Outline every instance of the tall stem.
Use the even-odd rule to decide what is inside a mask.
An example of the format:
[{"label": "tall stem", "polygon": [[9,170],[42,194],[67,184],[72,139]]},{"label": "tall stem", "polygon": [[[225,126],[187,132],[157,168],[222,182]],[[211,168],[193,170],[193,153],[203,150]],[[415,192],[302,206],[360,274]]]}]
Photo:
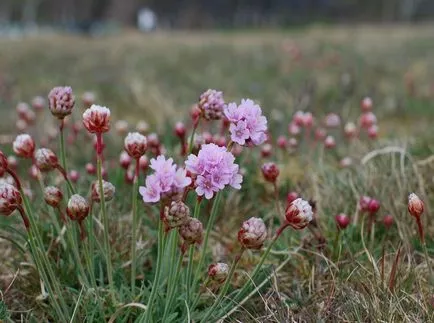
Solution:
[{"label": "tall stem", "polygon": [[[193,262],[194,254],[194,245],[189,246],[188,264],[187,271],[187,277],[186,275],[187,281],[187,302],[189,303],[191,297],[192,281]],[[200,208],[202,199],[201,198],[197,198],[193,217],[197,219],[199,215],[200,211]]]},{"label": "tall stem", "polygon": [[60,153],[61,167],[59,167],[60,172],[61,172],[65,179],[67,183],[70,194],[75,194],[75,191],[72,185],[67,176],[67,167],[66,152],[65,148],[64,131],[64,119],[60,120],[59,128],[60,136]]},{"label": "tall stem", "polygon": [[200,322],[202,322],[207,323],[216,309],[220,304],[222,300],[226,295],[230,285],[232,278],[232,277],[244,251],[244,247],[240,252],[240,254],[236,256],[232,264],[230,271],[222,288],[217,299],[212,306],[207,312],[204,317]]},{"label": "tall stem", "polygon": [[199,120],[196,121],[195,120],[193,129],[189,142],[188,150],[190,154],[191,153],[193,148],[193,144],[195,133],[198,127],[200,118]]},{"label": "tall stem", "polygon": [[160,284],[161,268],[163,256],[163,242],[164,237],[163,228],[163,222],[160,216],[158,222],[158,249],[156,269],[152,286],[151,294],[148,301],[146,315],[145,322],[151,322],[152,318],[152,314],[153,304]]},{"label": "tall stem", "polygon": [[181,253],[178,260],[174,277],[171,285],[168,289],[168,294],[163,317],[162,322],[166,322],[167,321],[167,317],[170,313],[171,305],[172,304],[175,297],[175,293],[177,289],[177,283],[179,279],[180,274],[182,265],[182,262],[184,254],[181,251]]},{"label": "tall stem", "polygon": [[137,231],[137,222],[138,218],[137,213],[137,197],[139,177],[139,159],[135,159],[136,166],[132,196],[132,231],[131,254],[131,290],[133,298],[135,293],[136,273],[136,265],[137,261],[136,257]]},{"label": "tall stem", "polygon": [[107,272],[109,284],[109,288],[112,296],[113,301],[115,302],[114,286],[112,265],[111,260],[111,249],[109,235],[109,224],[107,212],[105,203],[105,199],[103,186],[102,171],[102,134],[97,132],[97,174],[101,196],[100,202],[102,214],[104,231],[104,239],[105,253]]}]

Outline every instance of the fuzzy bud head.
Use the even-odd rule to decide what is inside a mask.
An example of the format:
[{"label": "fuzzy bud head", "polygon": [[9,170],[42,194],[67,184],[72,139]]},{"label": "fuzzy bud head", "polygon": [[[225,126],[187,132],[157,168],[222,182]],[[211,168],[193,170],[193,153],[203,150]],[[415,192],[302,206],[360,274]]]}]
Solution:
[{"label": "fuzzy bud head", "polygon": [[[114,196],[115,192],[115,186],[111,183],[104,180],[102,181],[103,187],[104,200],[107,202],[112,200]],[[92,200],[97,203],[101,202],[101,198],[99,182],[97,181],[96,181],[92,183]]]},{"label": "fuzzy bud head", "polygon": [[20,193],[13,185],[6,183],[1,183],[0,186],[0,214],[5,215],[3,216],[8,216],[15,211],[22,201]]},{"label": "fuzzy bud head", "polygon": [[289,204],[285,212],[285,216],[286,220],[290,226],[297,230],[300,230],[306,227],[313,219],[313,211],[311,206],[308,201],[306,201],[301,198],[298,198]]},{"label": "fuzzy bud head", "polygon": [[72,195],[68,202],[67,209],[66,209],[68,217],[72,220],[75,221],[82,221],[88,216],[90,208],[88,201],[83,197],[77,194],[73,194],[75,195]]},{"label": "fuzzy bud head", "polygon": [[223,98],[223,92],[209,89],[201,94],[199,100],[198,106],[204,119],[209,120],[217,120],[221,119],[223,115],[223,111],[225,107],[225,102]]},{"label": "fuzzy bud head", "polygon": [[27,134],[21,134],[16,137],[16,138],[13,143],[13,150],[17,156],[30,159],[33,158],[34,153],[35,149],[35,143],[31,136]]},{"label": "fuzzy bud head", "polygon": [[179,232],[181,236],[186,244],[199,244],[202,242],[203,238],[203,224],[197,219],[189,217],[187,220],[183,225],[179,227]]},{"label": "fuzzy bud head", "polygon": [[54,208],[58,207],[63,197],[63,194],[59,188],[54,186],[47,186],[44,190],[44,199],[46,203]]},{"label": "fuzzy bud head", "polygon": [[67,116],[71,114],[74,106],[75,102],[73,94],[71,87],[60,87],[62,86],[53,88],[49,93],[48,98],[49,108],[53,116],[59,119],[63,119]]},{"label": "fuzzy bud head", "polygon": [[362,112],[368,112],[372,110],[373,106],[373,101],[370,97],[366,97],[361,100],[361,108]]},{"label": "fuzzy bud head", "polygon": [[175,135],[181,139],[184,139],[186,134],[186,128],[184,124],[185,123],[179,122],[178,121],[175,125],[174,130]]},{"label": "fuzzy bud head", "polygon": [[386,228],[387,229],[391,228],[394,222],[394,219],[392,215],[388,214],[389,215],[385,215],[383,219],[383,223]]},{"label": "fuzzy bud head", "polygon": [[267,237],[267,230],[265,225],[262,219],[253,217],[245,221],[244,221],[238,233],[238,240],[243,247],[249,249],[260,249],[265,241]]},{"label": "fuzzy bud head", "polygon": [[215,264],[211,264],[208,268],[208,276],[211,280],[221,284],[222,283],[227,279],[229,272],[229,266],[225,263],[213,263]]},{"label": "fuzzy bud head", "polygon": [[110,127],[110,110],[106,107],[101,106],[93,104],[92,106],[83,113],[83,124],[86,129],[91,133],[104,133],[109,131]]},{"label": "fuzzy bud head", "polygon": [[184,203],[181,201],[172,201],[170,205],[171,206],[166,206],[164,212],[164,220],[165,222],[168,226],[170,228],[180,227],[181,226],[187,222],[190,216],[190,210],[188,206]]},{"label": "fuzzy bud head", "polygon": [[424,203],[415,193],[411,193],[408,198],[408,210],[410,214],[414,217],[418,218],[423,214],[424,210]]},{"label": "fuzzy bud head", "polygon": [[275,163],[271,162],[269,162],[264,164],[263,164],[261,168],[262,173],[265,180],[272,183],[275,183],[280,172],[278,167]]},{"label": "fuzzy bud head", "polygon": [[54,152],[51,150],[46,148],[43,148],[36,150],[35,157],[35,161],[36,165],[39,169],[42,172],[46,172],[50,171],[54,169],[59,165],[58,163],[58,159]]},{"label": "fuzzy bud head", "polygon": [[336,214],[335,219],[336,223],[339,229],[345,229],[350,223],[350,218],[345,214],[342,213],[337,215]]},{"label": "fuzzy bud head", "polygon": [[137,132],[133,132],[135,133],[129,133],[126,137],[124,141],[124,148],[130,157],[137,159],[141,157],[141,156],[145,154],[147,147],[147,140],[145,136]]}]

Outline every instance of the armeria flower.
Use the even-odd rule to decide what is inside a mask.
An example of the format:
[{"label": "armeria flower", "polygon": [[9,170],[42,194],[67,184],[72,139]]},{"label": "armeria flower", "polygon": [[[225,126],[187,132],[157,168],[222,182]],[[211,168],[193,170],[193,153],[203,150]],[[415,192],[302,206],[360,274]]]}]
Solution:
[{"label": "armeria flower", "polygon": [[146,135],[148,133],[149,129],[149,125],[146,121],[142,120],[141,120],[137,122],[136,126],[136,130],[140,133],[144,135]]},{"label": "armeria flower", "polygon": [[267,237],[267,230],[265,225],[262,219],[253,217],[243,223],[238,233],[238,240],[244,248],[249,249],[260,249],[265,241]]},{"label": "armeria flower", "polygon": [[191,184],[191,178],[187,177],[186,170],[182,168],[178,168],[173,162],[172,157],[166,160],[165,156],[161,155],[156,158],[151,159],[150,164],[150,168],[154,170],[153,174],[147,176],[146,181],[146,185],[139,188],[139,191],[143,198],[143,201],[147,203],[157,202],[164,198],[170,198],[181,193],[185,187]]},{"label": "armeria flower", "polygon": [[379,129],[377,125],[375,124],[373,125],[367,129],[367,133],[369,138],[372,139],[376,139],[378,137],[378,133]]},{"label": "armeria flower", "polygon": [[394,219],[392,215],[388,214],[383,217],[383,223],[386,228],[387,229],[388,229],[393,225],[394,221]]},{"label": "armeria flower", "polygon": [[13,185],[7,183],[4,183],[0,184],[0,214],[7,216],[8,216],[12,213],[20,206],[22,201],[21,196],[19,192]]},{"label": "armeria flower", "polygon": [[370,97],[366,97],[362,99],[361,104],[361,108],[363,112],[368,112],[372,110],[373,106],[373,101]]},{"label": "armeria flower", "polygon": [[200,196],[205,196],[206,199],[211,199],[215,193],[223,189],[227,185],[229,185],[236,189],[241,189],[242,177],[239,173],[239,166],[233,162],[236,160],[232,153],[228,152],[225,147],[220,147],[214,144],[206,144],[201,147],[198,156],[191,154],[189,155],[186,163],[186,170],[190,172],[195,178],[196,193]]},{"label": "armeria flower", "polygon": [[415,193],[411,193],[408,197],[408,210],[411,215],[416,218],[418,218],[423,214],[424,210],[424,203]]},{"label": "armeria flower", "polygon": [[377,119],[374,113],[370,112],[365,112],[367,113],[364,113],[360,116],[359,121],[360,126],[365,129],[368,129],[377,123]]},{"label": "armeria flower", "polygon": [[308,112],[304,112],[299,110],[299,111],[296,112],[293,117],[293,123],[300,127],[304,127],[309,128],[313,126],[313,117],[312,113]]},{"label": "armeria flower", "polygon": [[52,114],[59,119],[64,119],[68,115],[70,115],[74,106],[75,102],[71,87],[55,87],[48,93],[49,108]]},{"label": "armeria flower", "polygon": [[336,128],[340,126],[341,122],[340,116],[334,113],[330,113],[328,114],[327,114],[324,120],[324,125],[329,128]]},{"label": "armeria flower", "polygon": [[137,132],[133,132],[135,133],[129,133],[126,137],[124,141],[124,147],[125,151],[129,154],[130,157],[137,159],[141,157],[141,156],[145,154],[147,147],[147,140],[145,136]]},{"label": "armeria flower", "polygon": [[289,204],[285,212],[285,217],[288,224],[296,230],[300,230],[304,228],[312,221],[313,217],[313,211],[311,206],[308,201],[306,201],[301,198],[298,198]]},{"label": "armeria flower", "polygon": [[44,108],[46,103],[44,98],[40,96],[36,96],[32,99],[31,104],[34,110],[37,112],[38,112],[42,111]]},{"label": "armeria flower", "polygon": [[44,190],[44,199],[46,203],[54,208],[58,207],[63,197],[63,194],[59,188],[54,186],[47,186]]},{"label": "armeria flower", "polygon": [[238,107],[235,103],[230,103],[224,110],[225,115],[230,122],[230,126],[231,140],[241,145],[252,142],[255,145],[260,145],[266,140],[267,120],[262,114],[262,111],[259,105],[255,104],[251,99],[243,99]]},{"label": "armeria flower", "polygon": [[126,134],[129,126],[127,121],[123,120],[118,120],[115,124],[115,128],[118,135],[122,136]]},{"label": "armeria flower", "polygon": [[34,153],[35,149],[35,143],[31,136],[27,134],[20,134],[22,135],[18,135],[13,143],[13,149],[16,154],[20,157],[25,158],[29,158],[29,159],[33,158]]},{"label": "armeria flower", "polygon": [[189,217],[187,220],[183,225],[179,227],[179,233],[182,238],[183,239],[185,244],[189,245],[196,244],[201,244],[203,239],[203,224],[198,219]]},{"label": "armeria flower", "polygon": [[226,107],[223,97],[223,92],[209,89],[200,95],[199,102],[198,106],[204,119],[209,120],[218,120],[222,118],[224,108]]},{"label": "armeria flower", "polygon": [[131,164],[132,159],[129,154],[125,151],[122,151],[119,158],[119,162],[122,168],[127,169]]},{"label": "armeria flower", "polygon": [[106,107],[101,106],[93,104],[92,106],[83,113],[83,124],[87,130],[91,133],[104,133],[109,131],[110,127],[110,110]]},{"label": "armeria flower", "polygon": [[327,136],[327,132],[326,129],[319,127],[315,130],[315,139],[319,141],[321,141],[325,140]]},{"label": "armeria flower", "polygon": [[282,135],[277,138],[277,145],[280,149],[284,149],[283,150],[287,148],[288,142],[286,137]]},{"label": "armeria flower", "polygon": [[35,156],[35,161],[36,165],[39,169],[39,170],[43,172],[50,171],[58,167],[58,159],[54,152],[52,150],[45,148],[41,148],[36,151]]},{"label": "armeria flower", "polygon": [[288,126],[288,131],[290,135],[295,136],[299,135],[301,131],[300,126],[294,122],[291,122]]},{"label": "armeria flower", "polygon": [[189,208],[184,202],[180,201],[172,201],[170,205],[171,206],[165,206],[164,213],[164,220],[168,227],[171,228],[179,227],[187,222],[190,216],[190,210]]},{"label": "armeria flower", "polygon": [[261,170],[265,180],[272,183],[275,183],[280,172],[278,167],[275,163],[271,162],[269,162],[262,165]]},{"label": "armeria flower", "polygon": [[213,263],[215,264],[211,264],[208,268],[208,275],[209,279],[218,283],[223,283],[226,279],[228,276],[229,270],[229,266],[225,263]]},{"label": "armeria flower", "polygon": [[[114,185],[111,183],[104,180],[103,181],[103,188],[104,200],[107,201],[111,201],[113,198],[116,190]],[[96,181],[92,183],[91,190],[92,191],[91,195],[92,201],[97,202],[97,203],[101,202],[101,198],[99,182],[97,181]]]},{"label": "armeria flower", "polygon": [[4,177],[3,176],[8,169],[8,159],[0,149],[0,177]]},{"label": "armeria flower", "polygon": [[96,99],[96,97],[95,93],[88,91],[83,93],[81,99],[85,107],[85,108],[89,108],[92,104],[93,105]]},{"label": "armeria flower", "polygon": [[349,122],[345,124],[344,129],[345,136],[350,139],[356,137],[357,135],[357,129],[356,125],[352,122]]},{"label": "armeria flower", "polygon": [[85,198],[77,194],[73,194],[75,195],[72,195],[68,202],[67,209],[66,208],[67,214],[71,220],[80,222],[82,221],[88,216],[90,208],[89,204]]},{"label": "armeria flower", "polygon": [[330,135],[325,138],[324,143],[325,148],[330,149],[332,149],[336,147],[336,142],[333,136]]},{"label": "armeria flower", "polygon": [[339,229],[345,229],[350,223],[350,218],[345,214],[342,213],[335,216],[336,223]]},{"label": "armeria flower", "polygon": [[179,122],[178,121],[175,125],[174,130],[175,135],[181,139],[184,139],[186,134],[186,128],[184,124],[185,123]]}]

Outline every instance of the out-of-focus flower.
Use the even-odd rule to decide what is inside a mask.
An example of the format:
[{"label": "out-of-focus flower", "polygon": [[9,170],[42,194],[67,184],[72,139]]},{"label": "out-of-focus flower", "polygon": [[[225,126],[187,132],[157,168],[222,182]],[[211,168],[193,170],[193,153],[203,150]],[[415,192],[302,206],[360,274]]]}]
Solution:
[{"label": "out-of-focus flower", "polygon": [[384,226],[388,229],[393,225],[394,221],[393,216],[389,214],[388,214],[384,216],[383,221]]},{"label": "out-of-focus flower", "polygon": [[289,192],[287,195],[287,205],[289,205],[300,196],[298,194],[297,192]]},{"label": "out-of-focus flower", "polygon": [[293,124],[294,122],[297,126],[302,127],[309,128],[313,126],[313,117],[312,113],[308,112],[298,111],[294,114],[293,119]]},{"label": "out-of-focus flower", "polygon": [[352,165],[353,161],[351,157],[345,157],[341,159],[340,163],[340,167],[345,168],[350,167]]},{"label": "out-of-focus flower", "polygon": [[336,223],[339,229],[345,229],[350,223],[350,218],[345,214],[342,213],[335,216]]},{"label": "out-of-focus flower", "polygon": [[280,172],[278,167],[275,163],[271,162],[269,162],[262,165],[261,170],[265,180],[272,183],[275,183]]},{"label": "out-of-focus flower", "polygon": [[296,138],[290,138],[288,141],[288,143],[289,147],[293,149],[297,148],[298,144],[298,142]]},{"label": "out-of-focus flower", "polygon": [[229,272],[229,267],[227,264],[223,263],[214,263],[216,264],[211,264],[208,268],[208,276],[211,280],[221,284],[222,283],[227,279]]},{"label": "out-of-focus flower", "polygon": [[172,157],[166,160],[165,156],[161,155],[155,159],[151,159],[150,164],[150,168],[154,170],[153,174],[147,176],[146,181],[146,186],[141,186],[139,190],[144,202],[149,203],[157,202],[164,198],[169,198],[180,194],[185,187],[191,184],[191,178],[187,177],[185,169],[179,168],[174,164]]},{"label": "out-of-focus flower", "polygon": [[[34,112],[27,103],[21,102],[16,106],[16,108],[19,119],[25,121],[26,125],[31,124],[33,124],[36,118],[36,116]],[[18,121],[17,123],[17,128],[19,128]]]},{"label": "out-of-focus flower", "polygon": [[36,150],[35,157],[35,161],[36,165],[42,173],[43,172],[47,172],[57,168],[59,165],[57,156],[55,154],[52,150],[46,148],[43,148]]},{"label": "out-of-focus flower", "polygon": [[356,125],[352,122],[347,122],[344,128],[344,133],[347,138],[351,139],[356,137],[357,135],[357,129]]},{"label": "out-of-focus flower", "polygon": [[80,173],[76,170],[71,170],[69,173],[68,177],[73,183],[77,183],[80,177]]},{"label": "out-of-focus flower", "polygon": [[325,139],[327,136],[327,132],[324,128],[320,128],[320,127],[315,130],[315,138],[317,141],[321,141],[325,140]]},{"label": "out-of-focus flower", "polygon": [[362,112],[368,112],[372,110],[373,106],[373,102],[371,98],[370,97],[366,97],[361,100],[361,108]]},{"label": "out-of-focus flower", "polygon": [[324,125],[329,128],[336,128],[340,126],[341,122],[340,116],[334,113],[330,113],[328,114],[327,114],[324,120]]},{"label": "out-of-focus flower", "polygon": [[83,93],[81,99],[83,103],[83,104],[86,109],[90,107],[95,103],[96,97],[95,93],[88,91]]},{"label": "out-of-focus flower", "polygon": [[54,208],[58,207],[63,197],[63,194],[59,188],[54,186],[47,186],[44,190],[44,199],[46,203]]},{"label": "out-of-focus flower", "polygon": [[40,112],[44,109],[46,104],[45,99],[41,96],[36,96],[32,99],[31,104],[33,108],[36,112]]},{"label": "out-of-focus flower", "polygon": [[34,153],[35,149],[35,143],[31,136],[27,134],[22,134],[18,135],[13,143],[13,149],[16,155],[23,158],[29,158],[29,159],[33,158]]},{"label": "out-of-focus flower", "polygon": [[95,175],[97,171],[97,170],[94,164],[90,163],[87,163],[85,167],[86,168],[86,172],[90,175]]},{"label": "out-of-focus flower", "polygon": [[122,151],[119,158],[119,162],[122,168],[126,169],[130,166],[132,159],[129,154],[125,151]]},{"label": "out-of-focus flower", "polygon": [[191,154],[189,155],[186,163],[186,170],[190,172],[195,178],[196,192],[199,196],[205,196],[206,199],[211,199],[215,193],[223,189],[227,185],[229,185],[236,189],[241,189],[242,177],[239,173],[239,166],[233,162],[236,160],[232,153],[228,152],[225,147],[220,147],[214,144],[206,144],[201,147],[198,156]]},{"label": "out-of-focus flower", "polygon": [[171,206],[165,206],[164,213],[164,220],[168,227],[171,228],[179,227],[187,222],[190,216],[190,210],[188,206],[184,203],[181,201],[172,201],[170,205]]},{"label": "out-of-focus flower", "polygon": [[372,139],[376,139],[378,136],[378,126],[375,124],[373,125],[367,129],[367,131],[368,137]]},{"label": "out-of-focus flower", "polygon": [[[9,155],[7,158],[7,160],[9,168],[15,169],[17,167],[18,163],[18,161],[16,157],[12,155]],[[0,176],[1,178],[1,174]]]},{"label": "out-of-focus flower", "polygon": [[271,156],[273,148],[271,144],[267,143],[261,147],[261,155],[263,158],[267,158]]},{"label": "out-of-focus flower", "polygon": [[365,129],[368,129],[377,123],[377,119],[374,113],[370,112],[365,112],[367,113],[364,113],[360,116],[359,121],[360,126]]},{"label": "out-of-focus flower", "polygon": [[146,121],[142,120],[140,120],[136,125],[136,131],[137,131],[142,134],[145,135],[149,132],[149,125]]},{"label": "out-of-focus flower", "polygon": [[300,126],[299,126],[294,122],[290,122],[292,123],[289,123],[288,127],[288,131],[290,135],[295,136],[299,135],[301,131]]},{"label": "out-of-focus flower", "polygon": [[324,141],[324,146],[328,149],[332,149],[336,147],[336,143],[334,137],[329,135],[329,137],[328,135]]},{"label": "out-of-focus flower", "polygon": [[[111,183],[104,180],[102,182],[103,186],[103,190],[104,200],[106,201],[110,201],[113,199],[115,192],[115,186]],[[93,201],[98,203],[101,202],[101,196],[99,183],[100,182],[96,181],[92,183],[91,189],[92,193],[91,192],[91,197]]]},{"label": "out-of-focus flower", "polygon": [[200,95],[199,102],[198,106],[204,119],[209,120],[218,120],[222,118],[224,108],[226,107],[223,97],[223,92],[209,89]]},{"label": "out-of-focus flower", "polygon": [[28,125],[28,124],[25,120],[21,119],[18,119],[16,122],[16,127],[19,132],[25,131],[27,129]]},{"label": "out-of-focus flower", "polygon": [[124,147],[125,151],[129,154],[129,156],[133,158],[138,159],[143,155],[145,154],[147,147],[147,140],[145,136],[137,132],[133,132],[135,133],[129,133],[126,137],[124,141]]},{"label": "out-of-focus flower", "polygon": [[198,219],[189,217],[185,223],[181,226],[179,228],[179,233],[182,238],[186,244],[190,245],[195,244],[201,244],[203,239],[203,225]]},{"label": "out-of-focus flower", "polygon": [[286,137],[282,135],[277,138],[277,146],[281,149],[283,150],[287,148],[288,143]]},{"label": "out-of-focus flower", "polygon": [[40,175],[41,174],[39,169],[36,165],[32,165],[29,169],[29,173],[30,177],[36,180],[39,179]]},{"label": "out-of-focus flower", "polygon": [[139,162],[139,166],[142,171],[146,171],[149,165],[148,157],[145,155],[144,155],[140,157]]},{"label": "out-of-focus flower", "polygon": [[13,185],[5,183],[1,183],[0,186],[0,214],[5,215],[3,216],[8,216],[16,210],[18,206],[20,206],[22,201],[21,196],[19,192]]},{"label": "out-of-focus flower", "polygon": [[285,217],[288,224],[295,229],[298,230],[305,228],[313,219],[313,211],[311,206],[308,201],[306,201],[301,198],[298,198],[289,204],[285,212]]},{"label": "out-of-focus flower", "polygon": [[65,86],[67,87],[55,87],[49,92],[48,97],[49,108],[51,112],[55,117],[59,119],[63,119],[67,116],[71,114],[74,106],[75,102],[73,94],[71,87]]},{"label": "out-of-focus flower", "polygon": [[411,215],[416,218],[418,218],[423,214],[424,210],[424,203],[415,193],[411,193],[408,198],[408,210]]},{"label": "out-of-focus flower", "polygon": [[82,221],[88,216],[90,208],[89,204],[85,198],[77,194],[73,194],[75,195],[72,195],[68,202],[67,209],[66,209],[68,217],[72,220],[81,222]]},{"label": "out-of-focus flower", "polygon": [[230,126],[231,140],[241,145],[251,142],[255,145],[260,145],[266,140],[267,120],[262,114],[261,108],[250,99],[243,99],[238,107],[235,103],[230,103],[224,110],[225,115],[230,122]]},{"label": "out-of-focus flower", "polygon": [[127,121],[123,120],[117,120],[115,124],[115,129],[118,135],[123,136],[128,132],[128,128],[129,126]]},{"label": "out-of-focus flower", "polygon": [[243,247],[247,249],[260,249],[265,241],[267,237],[267,230],[265,225],[262,219],[254,217],[249,218],[251,219],[244,221],[238,233],[238,240]]},{"label": "out-of-focus flower", "polygon": [[87,130],[91,133],[97,133],[101,134],[109,131],[110,127],[110,110],[105,107],[93,104],[92,106],[83,113],[83,124]]},{"label": "out-of-focus flower", "polygon": [[185,123],[179,122],[178,121],[175,125],[174,130],[175,135],[181,139],[183,140],[185,138],[186,132],[186,128],[184,124]]}]

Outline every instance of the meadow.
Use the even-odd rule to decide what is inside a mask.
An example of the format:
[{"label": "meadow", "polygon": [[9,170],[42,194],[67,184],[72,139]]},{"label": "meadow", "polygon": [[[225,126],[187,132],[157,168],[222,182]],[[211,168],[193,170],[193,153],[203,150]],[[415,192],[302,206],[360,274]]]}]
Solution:
[{"label": "meadow", "polygon": [[[431,130],[434,119],[434,48],[431,25],[399,26],[363,26],[337,27],[316,26],[289,31],[186,32],[143,34],[132,32],[97,38],[62,35],[34,36],[22,39],[0,39],[0,150],[9,157],[7,169],[20,177],[23,211],[0,215],[0,320],[38,322],[216,322],[428,322],[434,319],[434,279],[432,272],[434,254],[432,208],[434,149]],[[193,165],[186,176],[192,179],[182,197],[191,217],[203,221],[203,231],[196,240],[182,229],[171,227],[165,209],[176,197],[162,195],[155,201],[144,201],[138,186],[148,186],[147,177],[158,172],[150,161],[161,153],[182,168],[190,152],[197,155],[203,145],[212,143],[225,148],[236,157],[237,172],[244,177],[239,189],[230,188],[228,183],[210,198],[199,196]],[[241,99],[249,98],[259,105],[268,122],[266,141],[235,144],[230,120],[206,120],[206,97],[198,97],[208,89],[222,90],[224,101],[242,106]],[[59,116],[51,115],[47,95],[56,86],[71,86],[76,102],[63,127],[66,159],[64,163],[59,128]],[[50,148],[60,160],[39,173],[37,155],[22,156],[12,144],[21,133],[29,133],[38,147]],[[110,108],[111,129],[103,134],[104,143],[95,141],[99,132],[81,120],[92,103]],[[135,158],[120,157],[127,132],[139,131],[147,140],[146,158],[135,169]],[[263,219],[268,237],[253,246],[246,242],[244,222],[253,217]],[[73,216],[67,202],[74,192],[83,196],[91,208],[82,220]],[[43,200],[46,186],[56,185],[63,193],[63,201],[52,207]],[[294,210],[296,197],[309,204],[311,219],[302,226]],[[420,218],[408,211],[408,195],[414,192],[425,204]],[[0,168],[3,183],[17,184]],[[20,220],[30,216],[29,230]],[[113,185],[114,189],[100,181],[102,177]],[[40,108],[34,96],[42,96]]]}]

